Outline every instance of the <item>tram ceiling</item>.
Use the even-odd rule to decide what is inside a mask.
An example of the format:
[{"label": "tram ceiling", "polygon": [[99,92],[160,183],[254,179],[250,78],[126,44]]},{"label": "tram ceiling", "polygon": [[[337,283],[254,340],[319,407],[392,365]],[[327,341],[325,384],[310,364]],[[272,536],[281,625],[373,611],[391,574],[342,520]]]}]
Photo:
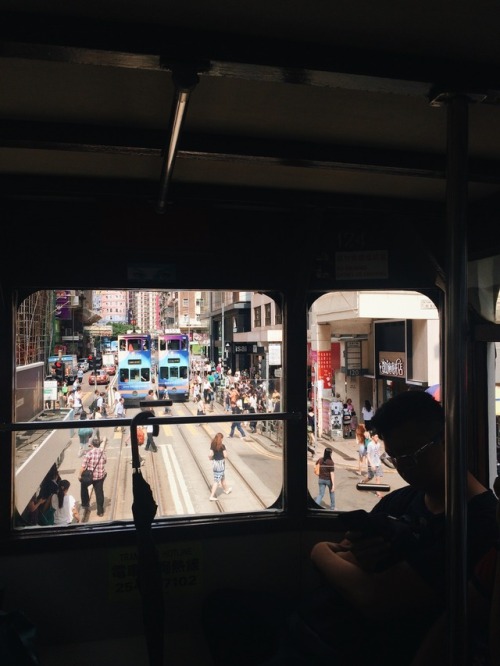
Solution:
[{"label": "tram ceiling", "polygon": [[[369,3],[357,3],[371,20],[368,33],[350,11],[335,16],[335,28],[325,29],[326,11],[314,13],[300,0],[280,23],[268,3],[252,3],[252,11],[235,3],[220,3],[224,13],[207,12],[205,3],[188,1],[184,10],[162,7],[167,3],[145,2],[137,14],[135,3],[121,2],[119,20],[97,3],[75,3],[64,11],[50,1],[44,3],[22,2],[23,12],[0,13],[0,78],[5,94],[0,97],[0,186],[3,196],[52,194],[85,191],[88,196],[159,197],[165,154],[171,149],[171,171],[163,182],[166,199],[201,197],[211,188],[227,199],[242,195],[282,200],[291,192],[311,197],[348,197],[369,201],[396,200],[410,211],[417,204],[442,207],[446,199],[446,94],[465,94],[469,99],[469,202],[484,215],[496,214],[500,195],[500,66],[496,30],[500,22],[500,8],[475,6],[473,19],[456,12],[451,29],[439,33],[438,25],[446,25],[447,13],[424,1],[435,22],[427,21],[424,9],[416,16],[406,7],[396,23],[393,4],[378,3],[376,17]],[[179,92],[179,71],[193,75],[182,123],[175,125],[174,114]],[[257,22],[259,6],[269,22]],[[17,9],[19,3],[3,1],[2,6]],[[391,25],[398,28],[389,40]]]}]

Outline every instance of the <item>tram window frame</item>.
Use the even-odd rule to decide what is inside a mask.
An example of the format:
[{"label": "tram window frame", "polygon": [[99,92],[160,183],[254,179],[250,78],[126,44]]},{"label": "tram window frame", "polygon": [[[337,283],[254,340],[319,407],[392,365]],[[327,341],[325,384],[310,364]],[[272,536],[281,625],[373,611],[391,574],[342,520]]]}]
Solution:
[{"label": "tram window frame", "polygon": [[[303,458],[298,459],[293,451],[289,451],[288,456],[288,462],[284,462],[282,469],[282,490],[281,497],[288,495],[286,503],[286,509],[290,506],[289,501],[293,506],[297,499],[292,499],[287,489],[290,479],[296,477],[304,463]],[[269,509],[273,509],[272,517],[266,509],[262,512],[247,513],[243,516],[233,513],[228,514],[227,518],[231,520],[235,518],[244,522],[251,521],[256,519],[260,522],[267,517],[271,517],[275,521],[277,515],[285,518],[294,514],[283,510],[284,506],[281,499],[278,498],[277,502]],[[294,440],[302,436],[303,422],[286,421],[286,416],[283,419],[283,431],[285,439],[290,435]],[[307,483],[308,507],[308,516],[321,516],[325,513],[323,509],[314,503],[315,489],[310,483]],[[286,364],[286,359],[290,364],[290,358],[295,358],[295,352],[286,351],[287,346],[292,347],[286,333],[287,329],[283,323],[282,327],[283,343],[283,363]],[[155,524],[169,526],[174,524],[177,526],[188,522],[185,516],[180,516],[173,519],[161,517],[155,520]],[[307,401],[298,401],[295,393],[291,407],[291,411],[285,413],[289,416],[292,410],[295,413],[305,413],[305,405]],[[284,388],[283,392],[286,397],[287,391],[287,385],[289,381],[295,381],[297,377],[297,372],[287,372],[281,380],[281,384]],[[207,518],[207,513],[200,513],[199,515],[189,518],[189,524],[194,525],[198,522],[204,522]],[[340,290],[336,290],[332,289],[320,294],[314,294],[314,301],[323,296],[330,297],[331,294],[339,293],[340,294],[345,293]],[[287,321],[286,294],[279,306],[280,312],[283,312],[285,322]],[[296,338],[296,328],[294,325],[293,330],[293,337]],[[306,330],[310,330],[310,322],[305,325]],[[385,292],[392,293],[396,290],[383,290]],[[419,292],[413,292],[422,297],[423,295]],[[209,516],[210,520],[215,520],[215,517]],[[342,509],[349,508],[342,505]],[[291,374],[291,380],[287,376]],[[350,294],[358,293],[351,291]],[[250,306],[250,313],[253,311]],[[500,331],[500,326],[496,332]],[[105,530],[108,526],[102,528]],[[226,519],[225,515],[222,520]],[[360,290],[365,292],[368,290]]]},{"label": "tram window frame", "polygon": [[[441,369],[441,354],[435,350],[440,348],[440,315],[438,307],[428,296],[417,290],[349,290],[333,289],[313,299],[308,314],[308,326],[310,342],[310,393],[307,404],[314,412],[316,441],[323,439],[323,448],[311,455],[307,465],[313,466],[326,446],[332,449],[336,460],[335,488],[346,489],[346,483],[366,492],[359,492],[357,502],[335,490],[335,506],[347,510],[363,508],[368,511],[378,502],[377,483],[382,483],[385,492],[407,485],[384,456],[382,463],[383,477],[369,479],[367,464],[360,464],[354,428],[350,425],[347,437],[341,414],[337,417],[327,407],[336,404],[336,397],[344,407],[348,398],[353,399],[357,422],[361,424],[361,413],[364,400],[368,399],[375,408],[401,390],[424,390],[433,384],[440,383]],[[396,377],[384,376],[379,364],[380,354],[388,354],[389,359],[399,355],[402,349],[398,344],[404,347],[403,360],[405,367],[403,386],[396,388]],[[329,493],[325,490],[319,506],[315,502],[320,495],[318,477],[309,475],[308,488],[310,499],[309,511],[329,511],[330,500]],[[316,360],[326,353],[328,338],[331,348],[330,361],[338,357],[339,365],[326,377],[331,383],[323,395],[326,369],[316,368]],[[349,367],[347,347],[356,344],[354,365]],[[426,369],[424,356],[427,345],[435,351],[428,358]],[[374,331],[379,326],[391,329],[384,335]],[[357,363],[361,364],[359,373],[348,374]],[[391,384],[390,393],[383,385],[384,381]],[[400,330],[396,337],[393,328],[396,323]],[[318,384],[321,408],[317,406]],[[354,314],[350,322],[347,314],[350,310]],[[335,345],[339,348],[336,355],[333,349]],[[366,384],[371,381],[371,392]],[[384,450],[380,439],[382,455]],[[331,321],[326,321],[330,313]]]},{"label": "tram window frame", "polygon": [[[266,508],[262,511],[251,512],[249,517],[257,516],[271,509],[274,516],[278,513],[283,513],[281,502],[279,498],[282,492],[284,471],[283,463],[281,466],[281,489],[274,501],[270,502]],[[198,519],[203,522],[207,519],[207,511],[202,511],[196,516],[194,521],[192,515],[188,516],[176,516],[175,520],[176,526],[185,519],[185,520],[192,524]],[[159,518],[155,518],[155,524],[171,523],[170,517],[162,516]],[[225,296],[225,307],[221,308],[224,315],[224,308],[226,313],[230,312],[230,299]],[[12,438],[15,439],[15,431],[21,427],[15,420],[11,428],[12,432]],[[23,531],[23,530],[13,525],[10,533],[20,535]],[[238,314],[238,319],[240,330],[244,320],[240,311]],[[194,417],[190,416],[185,418],[185,423],[191,423]],[[226,294],[233,297],[239,293],[232,290]],[[55,422],[45,429],[51,431],[55,428],[56,422]],[[287,417],[280,415],[272,416],[279,421],[282,417],[284,419]],[[256,296],[262,299],[262,292],[255,292]],[[230,519],[239,514],[232,512],[229,515]],[[41,537],[44,530],[37,530],[37,536],[39,532]],[[79,494],[77,488],[72,493],[76,495]],[[152,289],[144,289],[144,291],[156,291]],[[245,296],[250,292],[240,292]],[[276,298],[276,293],[271,297],[268,298]],[[15,489],[13,489],[13,495],[15,498]],[[99,528],[99,526],[93,525],[93,528]],[[280,310],[284,306],[280,303]],[[282,332],[283,327],[279,326]],[[60,528],[57,532],[61,533]],[[15,456],[13,464],[15,465]],[[132,519],[130,519],[130,523],[132,524]],[[250,308],[248,312],[252,312]],[[33,532],[31,532],[31,536],[33,536]]]}]

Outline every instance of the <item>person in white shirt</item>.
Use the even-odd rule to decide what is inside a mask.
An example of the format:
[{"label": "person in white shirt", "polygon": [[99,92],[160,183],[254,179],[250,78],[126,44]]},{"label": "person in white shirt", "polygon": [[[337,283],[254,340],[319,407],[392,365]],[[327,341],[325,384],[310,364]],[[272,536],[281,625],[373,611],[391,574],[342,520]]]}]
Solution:
[{"label": "person in white shirt", "polygon": [[362,409],[362,417],[364,425],[366,430],[370,430],[371,421],[375,414],[375,410],[372,406],[369,400],[365,400]]},{"label": "person in white shirt", "polygon": [[120,401],[121,397],[122,397],[120,392],[119,391],[116,386],[114,388],[113,386],[114,401],[113,408],[116,408],[117,403]]},{"label": "person in white shirt", "polygon": [[[373,434],[366,431],[364,435],[369,434],[370,438],[367,445],[367,468],[368,466],[367,476],[363,479],[362,483],[371,483],[380,484],[383,476],[383,472],[380,455],[381,455],[381,445],[379,439],[378,434],[374,433]],[[376,493],[377,497],[383,497],[382,493],[377,491]]]},{"label": "person in white shirt", "polygon": [[75,416],[79,416],[81,413],[83,409],[82,394],[81,388],[79,386],[74,393],[74,410]]},{"label": "person in white shirt", "polygon": [[67,525],[73,522],[80,522],[79,514],[76,505],[76,501],[74,497],[68,493],[70,486],[70,482],[67,480],[60,480],[58,484],[59,487],[57,493],[53,494],[51,500],[51,505],[54,510],[54,525],[58,525],[60,526]]},{"label": "person in white shirt", "polygon": [[[124,405],[124,399],[122,398],[121,397],[117,403],[115,403],[114,416],[116,418],[125,418],[126,416],[126,411]],[[125,427],[122,427],[121,430],[122,433],[125,433]],[[121,428],[115,427],[115,432],[119,431],[120,429]]]}]

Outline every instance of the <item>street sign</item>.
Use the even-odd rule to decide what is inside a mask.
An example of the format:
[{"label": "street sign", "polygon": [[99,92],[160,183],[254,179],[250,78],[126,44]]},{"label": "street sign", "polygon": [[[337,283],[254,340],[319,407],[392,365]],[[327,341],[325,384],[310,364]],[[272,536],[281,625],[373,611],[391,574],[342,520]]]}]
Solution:
[{"label": "street sign", "polygon": [[57,380],[45,380],[44,382],[43,393],[44,401],[57,401]]}]

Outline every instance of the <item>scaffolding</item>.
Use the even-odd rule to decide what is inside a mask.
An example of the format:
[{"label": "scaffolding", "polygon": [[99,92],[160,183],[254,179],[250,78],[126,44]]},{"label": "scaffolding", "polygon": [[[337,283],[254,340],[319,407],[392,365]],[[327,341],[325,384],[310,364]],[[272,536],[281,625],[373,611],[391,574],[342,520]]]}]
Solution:
[{"label": "scaffolding", "polygon": [[53,347],[54,331],[54,323],[55,295],[53,291],[43,289],[32,294],[22,301],[18,307],[16,321],[16,366],[23,366],[42,361],[43,363],[50,354]]}]

